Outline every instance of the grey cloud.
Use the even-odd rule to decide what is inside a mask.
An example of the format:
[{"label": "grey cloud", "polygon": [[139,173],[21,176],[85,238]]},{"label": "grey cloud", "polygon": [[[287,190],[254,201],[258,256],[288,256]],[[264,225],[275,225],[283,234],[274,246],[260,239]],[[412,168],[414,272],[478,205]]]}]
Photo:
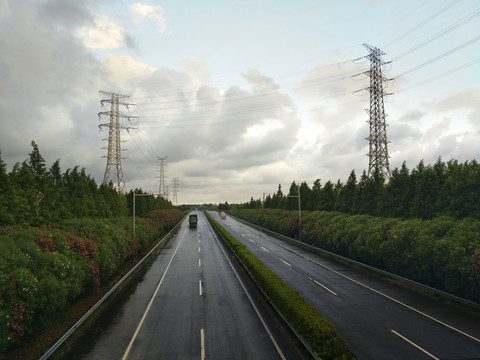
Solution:
[{"label": "grey cloud", "polygon": [[429,107],[438,111],[446,111],[461,108],[469,108],[477,106],[480,101],[480,91],[477,89],[470,89],[457,93],[453,94],[443,99],[436,99],[429,104],[428,105]]},{"label": "grey cloud", "polygon": [[327,97],[334,98],[340,98],[346,95],[350,94],[354,91],[362,89],[368,86],[368,81],[366,76],[352,77],[357,74],[361,74],[365,70],[359,65],[352,62],[345,63],[321,63],[310,71],[295,87],[295,92],[298,96],[306,98],[323,98]]},{"label": "grey cloud", "polygon": [[[300,123],[292,106],[290,97],[280,92],[278,86],[270,79],[255,71],[251,71],[244,75],[252,85],[251,91],[232,86],[222,94],[219,89],[203,84],[202,80],[209,79],[204,72],[182,72],[166,69],[159,69],[141,83],[137,92],[143,100],[136,105],[141,116],[143,136],[148,144],[157,154],[168,155],[170,164],[169,171],[175,171],[177,176],[183,179],[184,186],[194,183],[198,185],[205,182],[213,183],[226,180],[232,184],[240,182],[239,178],[255,171],[256,168],[284,159],[295,144],[296,136]],[[270,121],[275,121],[277,126],[257,136],[248,137],[249,129],[253,126],[268,126]]]},{"label": "grey cloud", "polygon": [[47,0],[39,6],[39,17],[44,21],[60,25],[65,28],[73,29],[86,24],[93,24],[94,17],[90,9],[94,3],[93,1],[89,0],[77,1],[79,0]]},{"label": "grey cloud", "polygon": [[35,139],[48,165],[60,158],[63,169],[77,165],[85,167],[97,177],[102,170],[96,166],[102,153],[96,121],[99,104],[98,90],[109,83],[104,78],[102,66],[87,53],[83,45],[67,32],[57,30],[46,17],[39,16],[40,7],[26,6],[21,2],[10,2],[10,12],[0,23],[0,42],[2,49],[0,53],[0,103],[3,107],[4,114],[0,119],[0,145],[3,158],[11,168],[17,161],[23,161],[31,150],[30,141]]},{"label": "grey cloud", "polygon": [[138,51],[138,48],[136,40],[133,36],[127,33],[124,33],[124,42],[126,47],[132,49],[137,49]]},{"label": "grey cloud", "polygon": [[419,109],[414,109],[402,115],[398,120],[399,122],[404,121],[406,122],[419,120],[422,118],[426,115],[425,111],[423,111]]}]

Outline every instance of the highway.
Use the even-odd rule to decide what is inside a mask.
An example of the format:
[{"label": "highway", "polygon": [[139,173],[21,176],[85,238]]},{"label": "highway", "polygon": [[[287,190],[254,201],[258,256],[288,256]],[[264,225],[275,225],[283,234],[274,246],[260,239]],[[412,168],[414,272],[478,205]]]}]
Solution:
[{"label": "highway", "polygon": [[218,215],[212,212],[213,216],[236,238],[286,282],[296,290],[333,324],[346,340],[352,353],[361,359],[480,359],[480,319],[466,312],[392,284],[296,247],[243,224],[230,217],[222,220]]},{"label": "highway", "polygon": [[80,349],[72,356],[81,359],[197,359],[296,359],[298,354],[276,329],[251,292],[247,282],[242,276],[213,231],[204,214],[199,212],[198,229],[188,229],[188,219],[184,221],[177,234],[173,236],[152,263],[128,298],[113,312],[110,320],[100,328],[94,330],[95,335],[87,349]]}]

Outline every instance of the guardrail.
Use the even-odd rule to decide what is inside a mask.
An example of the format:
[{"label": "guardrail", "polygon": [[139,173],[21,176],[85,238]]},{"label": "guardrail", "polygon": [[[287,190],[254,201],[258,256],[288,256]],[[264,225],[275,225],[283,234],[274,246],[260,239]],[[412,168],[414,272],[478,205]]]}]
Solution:
[{"label": "guardrail", "polygon": [[300,241],[260,226],[249,222],[229,214],[229,216],[236,220],[263,232],[267,233],[279,239],[311,252],[343,263],[347,265],[354,265],[369,271],[395,280],[403,283],[409,286],[446,298],[475,309],[480,309],[480,304],[457,296],[434,288],[414,281],[409,279],[371,266],[345,257],[331,252]]},{"label": "guardrail", "polygon": [[135,272],[144,261],[146,261],[159,246],[164,244],[173,234],[182,223],[186,217],[185,215],[180,222],[157,243],[154,247],[125,274],[106,294],[83,315],[72,327],[49,348],[42,356],[39,360],[46,360],[79,328],[117,289],[119,287]]}]

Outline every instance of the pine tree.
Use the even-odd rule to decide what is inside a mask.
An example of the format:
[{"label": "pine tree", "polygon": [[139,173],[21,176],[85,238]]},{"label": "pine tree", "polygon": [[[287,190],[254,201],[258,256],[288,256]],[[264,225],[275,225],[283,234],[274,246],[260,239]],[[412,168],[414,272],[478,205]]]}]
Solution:
[{"label": "pine tree", "polygon": [[346,184],[342,188],[339,193],[337,201],[337,209],[342,212],[349,213],[353,212],[353,205],[355,197],[355,194],[357,183],[355,172],[353,169],[350,174]]}]

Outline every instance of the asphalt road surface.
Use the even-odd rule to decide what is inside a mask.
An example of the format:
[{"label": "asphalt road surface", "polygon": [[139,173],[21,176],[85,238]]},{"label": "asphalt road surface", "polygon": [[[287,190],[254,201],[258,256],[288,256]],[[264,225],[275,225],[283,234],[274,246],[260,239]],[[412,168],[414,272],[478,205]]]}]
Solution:
[{"label": "asphalt road surface", "polygon": [[201,359],[291,359],[296,357],[288,341],[284,341],[256,301],[243,278],[217,238],[203,213],[198,213],[198,229],[188,229],[188,219],[183,222],[181,228],[160,253],[126,301],[115,311],[110,321],[94,333],[101,335],[92,341],[90,349],[77,354],[78,358],[85,359]]},{"label": "asphalt road surface", "polygon": [[466,312],[373,277],[291,245],[245,225],[230,217],[223,220],[216,214],[211,214],[236,238],[244,244],[259,258],[293,288],[296,290],[332,323],[346,340],[352,353],[361,359],[480,359],[480,319]]}]

